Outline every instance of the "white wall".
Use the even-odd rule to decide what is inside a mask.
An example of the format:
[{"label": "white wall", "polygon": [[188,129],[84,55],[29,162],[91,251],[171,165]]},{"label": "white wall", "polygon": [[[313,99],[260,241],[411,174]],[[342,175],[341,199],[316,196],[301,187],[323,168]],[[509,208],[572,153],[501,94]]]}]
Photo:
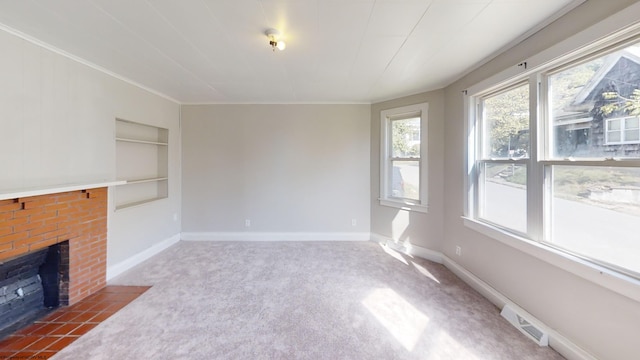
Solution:
[{"label": "white wall", "polygon": [[[54,187],[62,184],[96,182],[115,179],[115,117],[169,128],[170,134],[170,198],[135,208],[114,212],[111,205],[108,222],[108,267],[113,266],[180,232],[179,221],[173,221],[172,216],[180,210],[179,135],[179,105],[49,50],[0,30],[0,131],[0,192],[36,187]],[[113,187],[109,197],[113,200]]]},{"label": "white wall", "polygon": [[132,207],[110,212],[108,254],[108,266],[116,265],[170,238],[179,239],[180,227],[181,188],[180,159],[181,142],[180,127],[180,105],[115,79],[110,79],[112,85],[110,95],[113,99],[112,116],[124,119],[169,129],[168,166],[168,198]]},{"label": "white wall", "polygon": [[[369,232],[369,123],[370,111],[368,105],[205,105],[201,106],[182,106],[183,156],[183,233],[328,233],[339,234]],[[251,220],[251,227],[245,227],[245,219]],[[356,219],[356,225],[352,226],[352,219]]]},{"label": "white wall", "polygon": [[[640,333],[640,302],[606,289],[596,282],[592,282],[472,230],[463,225],[464,163],[466,140],[464,127],[463,98],[461,91],[474,84],[516,64],[635,2],[626,0],[588,1],[535,35],[445,89],[446,116],[444,136],[446,146],[445,157],[445,236],[442,251],[449,257],[567,338],[599,359],[636,359],[640,353],[640,343],[637,338]],[[455,256],[455,245],[463,246],[463,257]]]},{"label": "white wall", "polygon": [[[444,164],[444,91],[438,90],[375,104],[371,108],[371,180],[371,216],[372,222],[371,231],[386,238],[418,246],[435,251],[439,251],[443,237],[444,180],[443,174]],[[428,130],[427,151],[428,201],[429,208],[427,213],[411,212],[392,207],[380,205],[378,200],[380,193],[380,167],[381,125],[380,112],[384,110],[428,102]]]}]

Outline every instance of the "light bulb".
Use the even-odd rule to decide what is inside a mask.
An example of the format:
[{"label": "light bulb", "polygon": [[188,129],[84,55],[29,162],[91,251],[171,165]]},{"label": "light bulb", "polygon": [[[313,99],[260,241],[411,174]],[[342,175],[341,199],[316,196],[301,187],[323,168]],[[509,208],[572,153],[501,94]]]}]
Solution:
[{"label": "light bulb", "polygon": [[269,43],[272,47],[272,48],[274,52],[277,47],[277,49],[283,51],[286,47],[286,43],[283,41],[279,41],[280,33],[278,30],[274,29],[269,29],[265,31],[265,35],[269,38]]}]

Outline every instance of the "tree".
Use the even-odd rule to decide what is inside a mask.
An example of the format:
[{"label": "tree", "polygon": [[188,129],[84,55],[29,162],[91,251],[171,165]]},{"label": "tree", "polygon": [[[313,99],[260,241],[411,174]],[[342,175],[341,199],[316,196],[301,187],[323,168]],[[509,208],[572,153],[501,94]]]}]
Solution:
[{"label": "tree", "polygon": [[392,142],[394,154],[392,155],[399,157],[403,157],[420,156],[420,118],[410,118],[408,119],[396,120],[392,121]]},{"label": "tree", "polygon": [[554,114],[570,111],[576,96],[590,81],[601,67],[604,61],[602,57],[589,62],[567,69],[555,74],[551,75],[549,81],[552,89],[551,94],[551,100],[552,110]]},{"label": "tree", "polygon": [[526,154],[529,148],[528,142],[519,141],[523,130],[528,130],[529,126],[529,90],[528,85],[524,85],[485,99],[484,104],[485,134],[489,136],[488,142],[489,148],[489,155],[493,157],[498,157],[513,156],[515,153]]},{"label": "tree", "polygon": [[629,97],[625,97],[621,95],[616,91],[606,91],[602,93],[603,99],[610,101],[600,107],[600,111],[606,116],[618,111],[621,111],[630,116],[640,116],[640,89],[634,89]]}]

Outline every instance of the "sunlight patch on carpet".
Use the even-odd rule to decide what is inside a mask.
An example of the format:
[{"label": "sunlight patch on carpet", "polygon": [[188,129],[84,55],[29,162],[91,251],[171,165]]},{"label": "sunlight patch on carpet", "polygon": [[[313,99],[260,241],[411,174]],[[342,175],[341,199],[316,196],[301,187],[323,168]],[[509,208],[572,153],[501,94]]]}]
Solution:
[{"label": "sunlight patch on carpet", "polygon": [[398,341],[409,351],[413,350],[425,329],[429,321],[428,317],[413,306],[394,291],[388,288],[383,288],[375,290],[361,302],[387,330]]},{"label": "sunlight patch on carpet", "polygon": [[380,243],[380,247],[384,250],[383,251],[397,260],[405,264],[405,265],[409,265],[402,254],[399,252],[392,249],[388,246]]},{"label": "sunlight patch on carpet", "polygon": [[434,338],[434,345],[436,349],[432,353],[426,354],[425,360],[437,360],[442,359],[445,354],[447,358],[453,358],[469,360],[482,360],[487,358],[485,357],[479,356],[474,353],[473,348],[469,348],[458,341],[447,332],[441,330]]},{"label": "sunlight patch on carpet", "polygon": [[427,277],[437,283],[440,284],[440,281],[430,272],[425,268],[419,264],[415,262],[412,261],[411,264],[423,275]]}]

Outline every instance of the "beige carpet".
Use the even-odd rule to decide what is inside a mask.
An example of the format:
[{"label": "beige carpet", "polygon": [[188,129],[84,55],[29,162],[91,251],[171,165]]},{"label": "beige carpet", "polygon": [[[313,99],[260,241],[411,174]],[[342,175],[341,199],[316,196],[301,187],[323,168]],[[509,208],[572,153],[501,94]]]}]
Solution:
[{"label": "beige carpet", "polygon": [[149,291],[55,356],[55,360],[74,359],[345,359],[562,359],[552,349],[539,347],[501,318],[498,309],[440,265],[395,253],[371,242],[279,242],[275,243],[182,242],[117,278],[110,284],[127,285],[154,285]]}]

